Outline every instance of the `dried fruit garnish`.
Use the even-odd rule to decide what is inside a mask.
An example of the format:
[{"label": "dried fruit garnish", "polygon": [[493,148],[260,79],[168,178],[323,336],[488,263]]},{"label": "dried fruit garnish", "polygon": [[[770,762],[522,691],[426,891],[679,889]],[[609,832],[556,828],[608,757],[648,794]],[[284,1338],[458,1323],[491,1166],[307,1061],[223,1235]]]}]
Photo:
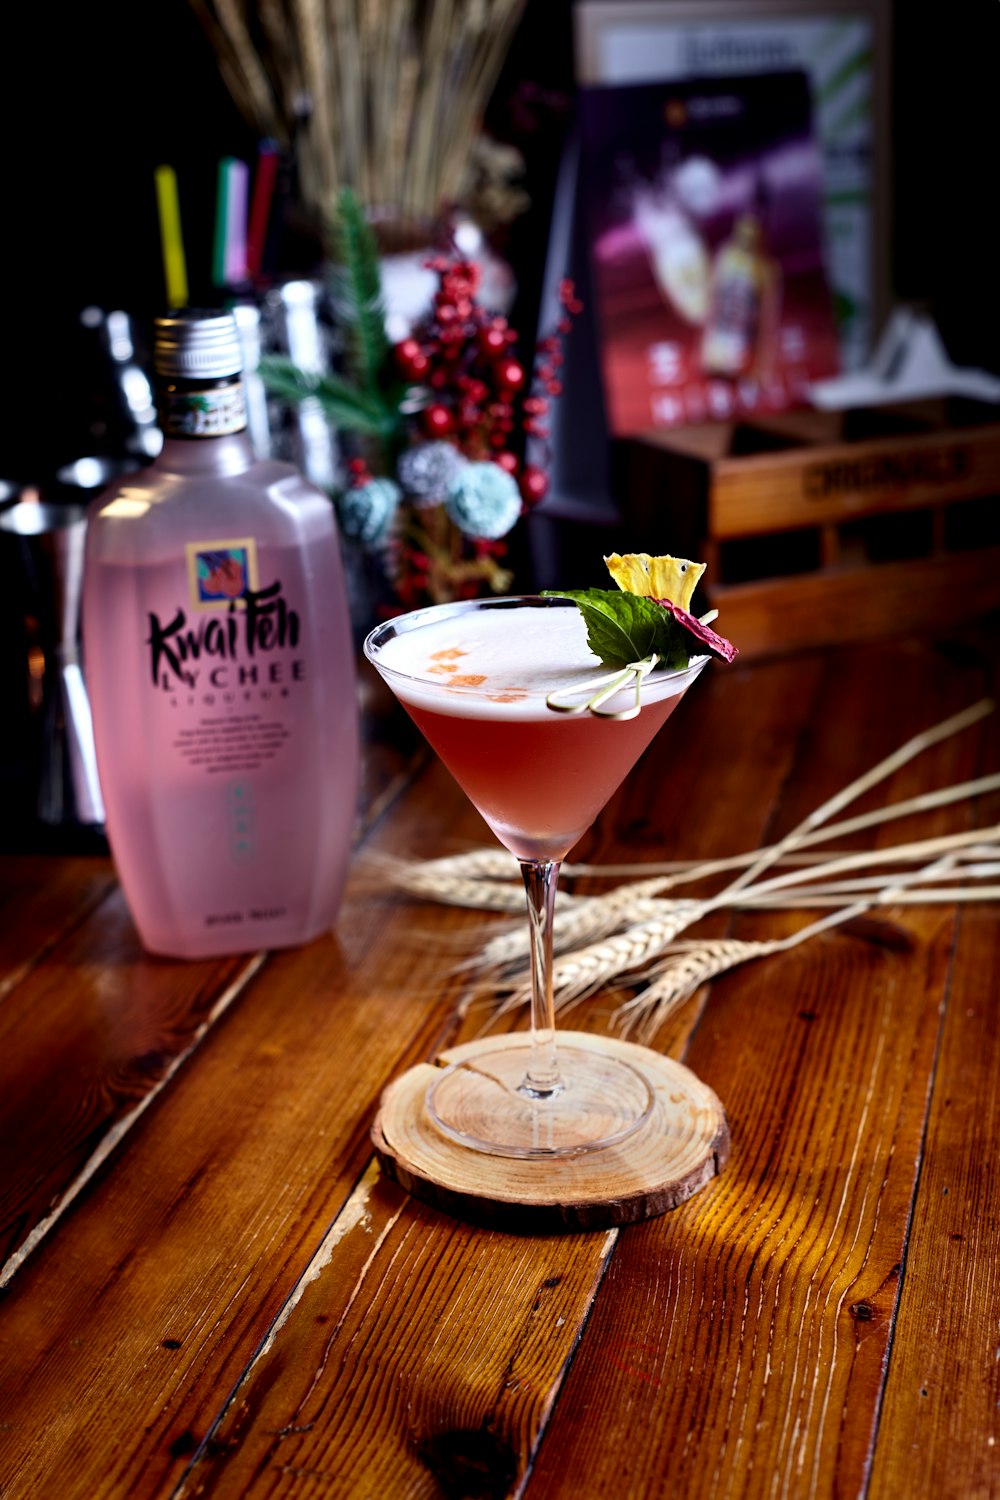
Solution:
[{"label": "dried fruit garnish", "polygon": [[604,561],[612,577],[622,591],[635,595],[657,599],[667,598],[688,611],[697,584],[706,570],[706,565],[667,554],[654,556],[647,553],[613,554],[604,557]]}]

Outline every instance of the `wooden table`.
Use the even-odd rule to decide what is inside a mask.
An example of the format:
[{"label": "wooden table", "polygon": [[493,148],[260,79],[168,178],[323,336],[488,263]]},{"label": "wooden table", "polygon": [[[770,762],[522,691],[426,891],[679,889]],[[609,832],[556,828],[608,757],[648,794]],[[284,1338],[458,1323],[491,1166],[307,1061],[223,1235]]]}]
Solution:
[{"label": "wooden table", "polygon": [[[0,1496],[13,1497],[319,1496],[383,1497],[952,1496],[1000,1495],[1000,1021],[996,906],[896,906],[718,978],[661,1028],[654,1045],[686,1061],[727,1106],[733,1153],[722,1175],[672,1214],[620,1230],[540,1238],[472,1227],[410,1199],[374,1166],[368,1135],[380,1088],[403,1069],[481,1028],[489,1012],[454,973],[454,959],[491,918],[388,891],[367,868],[373,850],[429,857],[487,841],[483,826],[443,770],[418,749],[366,676],[363,691],[369,740],[358,855],[336,933],[301,950],[184,964],[143,956],[106,860],[10,856],[0,862],[3,921],[0,954]],[[983,628],[955,639],[825,652],[709,672],[575,853],[593,862],[722,856],[774,840],[819,802],[913,734],[995,689],[998,630]],[[997,714],[910,762],[866,806],[1000,768]],[[849,840],[862,848],[999,820],[998,798],[906,819]],[[718,914],[702,930],[758,938],[793,931],[804,914]],[[574,1026],[606,1030],[616,1001],[603,994],[574,1014]]]}]

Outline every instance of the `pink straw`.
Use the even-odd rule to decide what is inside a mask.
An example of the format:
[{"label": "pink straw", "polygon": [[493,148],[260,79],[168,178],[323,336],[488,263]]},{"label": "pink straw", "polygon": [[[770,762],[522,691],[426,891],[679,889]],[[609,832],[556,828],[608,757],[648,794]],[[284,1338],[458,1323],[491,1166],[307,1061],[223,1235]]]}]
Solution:
[{"label": "pink straw", "polygon": [[228,163],[229,175],[229,188],[227,196],[227,213],[225,271],[225,285],[235,286],[247,281],[247,210],[249,170],[245,163],[232,158]]}]

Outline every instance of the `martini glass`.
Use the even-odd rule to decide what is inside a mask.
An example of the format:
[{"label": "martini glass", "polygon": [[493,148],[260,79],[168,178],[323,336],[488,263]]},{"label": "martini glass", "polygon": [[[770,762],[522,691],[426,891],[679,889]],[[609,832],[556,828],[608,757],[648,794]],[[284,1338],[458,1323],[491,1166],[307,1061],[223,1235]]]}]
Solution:
[{"label": "martini glass", "polygon": [[559,1042],[554,1016],[552,973],[553,914],[560,862],[594,820],[709,659],[698,656],[682,671],[608,673],[586,645],[586,626],[574,601],[557,597],[520,596],[459,602],[416,610],[377,627],[364,642],[365,653],[502,843],[520,861],[530,922],[531,1030],[486,1042],[480,1054],[442,1070],[427,1092],[427,1109],[435,1126],[454,1141],[479,1151],[510,1157],[552,1157],[606,1149],[622,1143],[650,1117],[655,1097],[642,1071],[619,1058]]}]

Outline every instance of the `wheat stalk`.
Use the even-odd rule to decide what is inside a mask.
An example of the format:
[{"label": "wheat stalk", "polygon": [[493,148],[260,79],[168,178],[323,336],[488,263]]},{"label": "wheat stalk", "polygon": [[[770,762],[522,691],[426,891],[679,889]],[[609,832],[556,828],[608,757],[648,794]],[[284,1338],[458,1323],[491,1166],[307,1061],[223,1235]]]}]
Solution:
[{"label": "wheat stalk", "polygon": [[640,994],[620,1007],[615,1018],[626,1033],[637,1021],[641,1021],[641,1036],[647,1040],[664,1020],[708,980],[746,961],[790,949],[834,927],[855,919],[875,906],[892,904],[913,884],[934,879],[950,873],[955,863],[955,855],[948,853],[919,870],[907,873],[888,886],[877,890],[872,895],[841,908],[782,939],[755,941],[725,939],[677,945],[674,953],[656,967],[654,978]]},{"label": "wheat stalk", "polygon": [[267,71],[254,44],[247,22],[234,0],[189,0],[215,51],[220,74],[235,103],[252,125],[263,133],[274,134],[287,141],[287,132],[276,117],[274,95]]},{"label": "wheat stalk", "polygon": [[[985,699],[913,738],[817,808],[778,843],[733,859],[683,864],[596,897],[564,898],[554,933],[553,989],[556,1008],[563,1010],[611,981],[647,983],[645,989],[620,1012],[627,1026],[641,1016],[646,1033],[705,980],[748,958],[784,950],[879,904],[897,901],[988,899],[996,888],[931,888],[928,882],[941,876],[962,881],[992,877],[1000,871],[1000,824],[910,842],[885,849],[805,855],[802,846],[978,796],[1000,787],[1000,775],[978,778],[831,824],[843,808],[926,749],[978,721],[994,707]],[[508,911],[521,904],[519,887],[505,883],[517,865],[500,851],[476,851],[413,868],[400,861],[396,881],[419,894]],[[765,907],[784,909],[833,903],[838,908],[789,937],[762,943],[739,943],[729,939],[677,943],[679,934],[712,912],[725,908]],[[460,967],[494,975],[493,987],[503,995],[501,1010],[522,1004],[530,996],[525,923],[497,934]],[[737,868],[741,872],[718,892],[699,900],[664,899],[662,893],[682,881],[693,881]],[[766,870],[783,864],[784,872],[762,879]],[[857,873],[879,868],[878,876]]]},{"label": "wheat stalk", "polygon": [[[639,969],[664,951],[679,933],[715,911],[740,904],[741,892],[758,897],[789,890],[804,880],[887,864],[915,862],[983,843],[1000,836],[1000,825],[912,842],[892,849],[870,851],[835,858],[816,868],[792,870],[748,888],[735,881],[715,895],[700,901],[653,902],[632,922],[622,930],[555,957],[553,964],[553,992],[557,1009],[585,997],[626,971]],[[523,972],[526,949],[523,932],[513,929],[490,942],[462,967],[500,971],[496,987],[511,990],[518,1004],[530,996],[529,974]],[[901,876],[899,880],[905,884],[909,877]]]},{"label": "wheat stalk", "polygon": [[[523,884],[496,880],[488,875],[475,877],[462,874],[450,874],[434,866],[434,861],[427,864],[406,860],[380,852],[370,852],[363,857],[361,868],[378,881],[422,898],[433,899],[443,903],[475,909],[524,913],[525,898]],[[565,892],[557,892],[557,906],[565,906],[579,899]]]},{"label": "wheat stalk", "polygon": [[706,982],[729,969],[749,960],[782,951],[786,940],[750,941],[720,939],[700,942],[694,941],[673,945],[669,956],[657,967],[656,976],[641,993],[618,1008],[614,1020],[625,1036],[638,1028],[642,1040],[648,1040],[670,1014]]},{"label": "wheat stalk", "polygon": [[446,875],[456,874],[472,879],[482,878],[491,879],[509,879],[520,888],[520,873],[517,861],[508,851],[494,847],[469,850],[460,854],[420,862],[420,867],[429,872],[440,872]]},{"label": "wheat stalk", "polygon": [[[802,835],[794,850],[785,850],[775,863],[811,863],[827,859],[828,855],[802,852],[810,845],[823,843],[903,817],[919,814],[1000,790],[1000,772],[914,796],[835,823],[829,823]],[[718,873],[750,865],[761,856],[777,849],[777,844],[725,858],[708,861],[676,861],[660,865],[652,863],[597,866],[584,863],[567,863],[563,868],[567,877],[605,877],[671,875],[685,881],[696,881]]]},{"label": "wheat stalk", "polygon": [[[878,808],[852,818],[829,824],[803,836],[800,846],[831,840],[891,820],[936,809],[959,801],[970,800],[1000,788],[1000,773],[952,785]],[[569,879],[589,877],[680,875],[695,880],[749,864],[777,846],[766,847],[721,859],[702,861],[676,861],[659,864],[654,863],[597,865],[568,861],[563,864],[563,875]],[[398,868],[410,863],[428,874],[438,871],[446,876],[459,875],[474,878],[508,879],[520,883],[517,860],[502,848],[482,846],[434,859],[409,862],[400,858],[395,859]],[[780,858],[783,863],[814,863],[830,858],[827,854],[788,851]]]},{"label": "wheat stalk", "polygon": [[[638,918],[619,931],[613,929],[581,946],[573,946],[572,925],[573,911],[553,928],[553,978],[558,1006],[590,993],[628,961],[634,960],[638,948],[652,954],[704,914],[703,902],[651,901],[635,909],[631,915]],[[459,967],[482,975],[496,974],[494,982],[498,989],[513,989],[525,999],[531,991],[526,967],[529,951],[523,922],[494,937]]]},{"label": "wheat stalk", "polygon": [[778,861],[783,853],[798,847],[810,833],[829,822],[837,813],[927,749],[977,722],[993,710],[995,704],[987,697],[912,738],[818,807],[779,842],[763,853],[729,885],[728,890],[736,891],[750,884],[766,869]]},{"label": "wheat stalk", "polygon": [[[776,851],[778,846],[769,847],[726,859],[686,863],[602,894],[563,901],[554,934],[555,952],[597,941],[613,933],[625,920],[648,919],[662,912],[651,900],[679,884],[700,882],[715,874],[750,866]],[[399,862],[392,877],[401,888],[452,904],[462,904],[465,892],[468,906],[514,912],[524,909],[516,861],[501,850],[478,850],[430,862]],[[961,783],[902,801],[802,835],[801,844],[840,837],[890,820],[927,811],[1000,789],[999,774]],[[505,968],[528,957],[528,934],[522,924],[497,936],[468,961],[468,968]],[[806,867],[812,874],[820,874],[831,856],[788,848],[772,862]],[[499,880],[506,876],[513,881],[509,900],[496,888],[493,900],[484,892],[462,885],[463,878]],[[927,850],[919,845],[907,855],[902,848],[863,853],[863,860],[889,863],[905,858],[923,858]],[[641,873],[650,866],[601,867],[568,864],[567,875]],[[752,904],[765,904],[766,894]],[[855,857],[847,850],[840,858]]]},{"label": "wheat stalk", "polygon": [[[982,903],[990,903],[1000,899],[1000,886],[985,886],[974,888],[957,888],[944,886],[923,888],[917,892],[900,892],[893,903],[901,906]],[[825,894],[817,891],[805,894],[801,899],[792,900],[764,897],[757,899],[751,897],[740,903],[740,909],[751,910],[802,910],[841,905],[844,895]]]}]

